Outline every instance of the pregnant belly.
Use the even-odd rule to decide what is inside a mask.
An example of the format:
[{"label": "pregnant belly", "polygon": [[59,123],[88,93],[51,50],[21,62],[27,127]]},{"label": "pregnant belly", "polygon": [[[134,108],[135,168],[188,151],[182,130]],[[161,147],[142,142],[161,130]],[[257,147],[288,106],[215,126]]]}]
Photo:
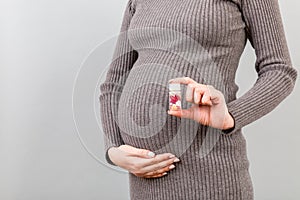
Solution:
[{"label": "pregnant belly", "polygon": [[[175,73],[163,70],[170,70],[156,64],[150,64],[146,65],[135,66],[131,71],[127,78],[120,98],[117,117],[121,135],[126,145],[127,144],[139,148],[143,148],[158,152],[164,152],[169,151],[172,149],[178,149],[178,145],[182,146],[181,142],[184,141],[190,143],[197,131],[197,127],[191,127],[179,129],[179,128],[182,123],[182,119],[168,114],[167,112],[169,104],[168,81],[170,79],[181,75],[173,75]],[[186,120],[188,126],[191,126],[191,120]],[[184,137],[189,137],[188,139]]]},{"label": "pregnant belly", "polygon": [[[162,135],[165,135],[165,139],[168,139],[165,134],[169,132],[165,127],[167,118],[168,102],[168,96],[167,79],[163,80],[158,80],[156,76],[147,69],[145,65],[133,68],[128,76],[120,98],[118,110],[118,122],[123,140],[127,144],[141,148],[155,148],[154,146],[159,146],[163,145]],[[152,65],[147,67],[153,67]]]}]

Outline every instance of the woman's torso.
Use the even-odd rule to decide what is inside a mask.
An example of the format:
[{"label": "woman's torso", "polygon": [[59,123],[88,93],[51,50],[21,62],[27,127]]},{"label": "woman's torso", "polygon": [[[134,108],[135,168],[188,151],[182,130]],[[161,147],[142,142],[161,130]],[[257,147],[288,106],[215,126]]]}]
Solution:
[{"label": "woman's torso", "polygon": [[[140,148],[149,149],[157,153],[171,152],[181,159],[181,162],[176,164],[176,168],[166,176],[158,179],[142,179],[130,174],[130,187],[131,199],[252,199],[252,188],[248,168],[249,164],[246,154],[246,142],[240,131],[230,136],[219,135],[217,130],[202,126],[191,121],[175,117],[167,114],[168,106],[168,80],[175,77],[188,76],[199,83],[210,84],[223,92],[227,101],[235,100],[238,87],[234,81],[239,60],[246,43],[245,25],[237,4],[232,1],[224,0],[137,0],[132,3],[134,14],[129,27],[128,36],[131,45],[138,53],[138,57],[129,74],[120,99],[118,119],[121,135],[125,143]],[[204,153],[202,144],[205,140],[207,144],[212,144],[213,148]],[[243,178],[243,184],[239,183]]]},{"label": "woman's torso", "polygon": [[170,116],[166,113],[168,109],[168,80],[175,77],[188,76],[199,83],[210,84],[223,92],[226,97],[227,101],[234,99],[238,88],[234,81],[239,59],[243,51],[246,42],[245,27],[237,4],[226,0],[171,0],[157,1],[135,0],[132,5],[134,13],[129,26],[128,37],[131,45],[138,53],[138,59],[134,64],[127,78],[121,97],[118,120],[125,143],[148,149],[157,150],[168,144],[177,133],[180,122],[176,117]]}]

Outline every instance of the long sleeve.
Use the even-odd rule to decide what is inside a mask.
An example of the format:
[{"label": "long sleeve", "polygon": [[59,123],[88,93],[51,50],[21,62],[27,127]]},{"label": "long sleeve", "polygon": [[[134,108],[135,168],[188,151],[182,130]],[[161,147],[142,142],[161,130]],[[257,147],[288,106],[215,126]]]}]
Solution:
[{"label": "long sleeve", "polygon": [[118,146],[124,144],[124,143],[120,135],[120,130],[116,122],[117,118],[117,111],[119,99],[128,74],[137,58],[139,54],[131,46],[127,37],[127,31],[130,24],[131,19],[133,15],[134,11],[132,7],[132,1],[128,0],[124,13],[120,31],[114,51],[113,58],[107,72],[105,81],[100,85],[100,89],[101,93],[99,97],[100,105],[100,112],[102,125],[104,134],[105,154],[106,161],[110,164],[115,165],[108,157],[108,149],[113,146]]},{"label": "long sleeve", "polygon": [[290,94],[294,87],[297,76],[297,72],[292,66],[291,60],[285,36],[278,0],[240,0],[240,9],[242,13],[246,27],[248,38],[252,46],[255,50],[256,58],[255,67],[258,77],[253,87],[240,97],[228,103],[228,111],[233,116],[235,123],[235,127],[226,134],[232,134],[239,129],[265,115],[271,111]]}]

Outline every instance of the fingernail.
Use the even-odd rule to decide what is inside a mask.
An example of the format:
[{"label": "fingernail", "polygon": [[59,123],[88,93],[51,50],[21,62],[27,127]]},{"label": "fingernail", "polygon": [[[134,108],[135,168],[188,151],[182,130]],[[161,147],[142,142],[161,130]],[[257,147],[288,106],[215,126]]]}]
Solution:
[{"label": "fingernail", "polygon": [[175,162],[179,162],[180,161],[177,157],[174,161]]},{"label": "fingernail", "polygon": [[164,172],[163,175],[166,175],[167,173],[168,172]]},{"label": "fingernail", "polygon": [[175,165],[172,165],[168,168],[171,169],[175,168]]},{"label": "fingernail", "polygon": [[156,155],[152,152],[148,152],[148,156],[150,157],[154,157]]},{"label": "fingernail", "polygon": [[169,158],[171,158],[175,157],[175,155],[170,155]]}]

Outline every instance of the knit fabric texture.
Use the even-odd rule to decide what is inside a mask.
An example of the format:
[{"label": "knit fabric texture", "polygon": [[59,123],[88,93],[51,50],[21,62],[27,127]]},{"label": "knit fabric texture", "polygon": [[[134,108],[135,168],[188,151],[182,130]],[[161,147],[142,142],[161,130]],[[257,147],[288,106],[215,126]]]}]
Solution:
[{"label": "knit fabric texture", "polygon": [[[249,170],[249,161],[247,155],[246,141],[243,135],[242,128],[269,113],[290,94],[294,87],[297,76],[297,72],[291,62],[278,2],[278,0],[127,0],[122,23],[112,60],[109,66],[105,80],[100,86],[100,111],[104,134],[106,159],[111,165],[115,165],[109,158],[107,152],[110,147],[126,144],[139,148],[149,149],[157,154],[168,152],[175,154],[180,160],[168,174],[159,178],[142,178],[129,173],[130,195],[131,200],[177,200],[181,199],[194,200],[254,200],[254,192]],[[199,83],[212,85],[223,93],[230,113],[234,119],[235,125],[232,129],[223,131],[202,125],[192,120],[175,117],[167,114],[168,106],[168,80],[177,77],[191,77]],[[257,80],[247,92],[237,98],[238,87],[235,82],[236,70],[248,39],[255,52],[256,58],[254,66],[257,73]],[[185,102],[183,97],[183,108],[191,106],[190,102]],[[182,84],[182,95],[187,87]]]}]

